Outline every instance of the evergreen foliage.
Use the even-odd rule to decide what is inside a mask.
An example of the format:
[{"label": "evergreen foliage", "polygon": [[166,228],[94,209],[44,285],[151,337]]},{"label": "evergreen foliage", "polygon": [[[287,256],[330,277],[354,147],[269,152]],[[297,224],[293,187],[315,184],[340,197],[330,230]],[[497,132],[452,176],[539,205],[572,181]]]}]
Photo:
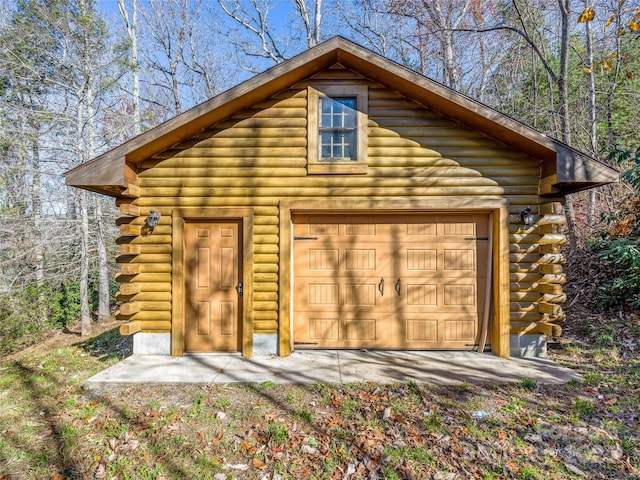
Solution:
[{"label": "evergreen foliage", "polygon": [[623,179],[629,184],[630,192],[625,201],[621,202],[621,209],[602,219],[609,225],[608,230],[601,231],[590,243],[590,247],[596,251],[604,264],[611,269],[608,278],[600,288],[599,303],[603,306],[619,306],[628,305],[640,308],[640,147],[636,150],[614,150],[609,156],[609,160],[618,164],[624,170]]},{"label": "evergreen foliage", "polygon": [[53,329],[65,328],[79,317],[80,312],[79,295],[79,287],[77,282],[47,283],[40,286],[30,285],[19,293],[13,292],[0,295],[0,353],[5,354],[10,353],[18,348],[25,347],[36,342]]}]

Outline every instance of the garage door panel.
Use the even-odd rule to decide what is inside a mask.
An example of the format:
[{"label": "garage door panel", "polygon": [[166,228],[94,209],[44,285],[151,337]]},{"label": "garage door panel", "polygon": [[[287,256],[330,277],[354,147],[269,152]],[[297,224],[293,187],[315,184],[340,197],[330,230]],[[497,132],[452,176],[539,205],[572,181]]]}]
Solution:
[{"label": "garage door panel", "polygon": [[375,307],[377,303],[377,295],[378,297],[377,287],[375,283],[365,281],[357,282],[347,280],[344,287],[345,293],[345,299],[344,303],[346,307]]},{"label": "garage door panel", "polygon": [[452,272],[463,271],[465,275],[478,271],[477,258],[477,246],[475,241],[468,241],[464,243],[447,244],[445,248],[443,244],[419,244],[407,245],[406,243],[399,248],[393,250],[389,253],[393,256],[396,269],[404,275],[419,275],[423,273],[430,275],[436,272]]},{"label": "garage door panel", "polygon": [[438,293],[438,284],[434,282],[435,283],[406,283],[405,286],[406,291],[404,295],[399,295],[400,298],[405,300],[402,308],[408,309],[425,308],[434,308],[438,306],[438,299],[440,295]]},{"label": "garage door panel", "polygon": [[474,345],[467,340],[476,338],[476,329],[477,321],[473,319],[466,320],[462,319],[443,320],[443,342],[462,343],[461,347]]},{"label": "garage door panel", "polygon": [[340,252],[339,248],[328,248],[330,247],[323,248],[320,246],[306,249],[304,261],[305,260],[308,266],[308,269],[311,274],[318,272],[337,272],[340,268]]},{"label": "garage door panel", "polygon": [[308,292],[307,304],[311,307],[334,307],[340,305],[340,296],[339,291],[340,287],[339,283],[335,282],[331,283],[314,282],[308,284],[307,294]]},{"label": "garage door panel", "polygon": [[454,248],[456,249],[449,248],[443,250],[443,263],[442,268],[446,271],[465,271],[476,272],[476,252],[475,248],[468,248],[471,246],[467,246],[467,248]]},{"label": "garage door panel", "polygon": [[344,274],[371,274],[378,277],[377,272],[388,270],[393,259],[388,254],[388,245],[374,242],[366,244],[358,244],[342,242],[324,244],[324,242],[296,242],[294,254],[294,260],[299,276],[306,277],[329,275],[337,275],[339,271]]},{"label": "garage door panel", "polygon": [[476,286],[475,284],[467,283],[448,283],[443,286],[443,297],[442,306],[456,308],[469,306],[476,307],[477,303]]},{"label": "garage door panel", "polygon": [[402,316],[402,321],[398,323],[393,335],[393,348],[428,349],[468,349],[473,347],[477,333],[477,317],[473,315],[462,316],[455,314],[440,314],[436,316],[427,314],[410,314]]},{"label": "garage door panel", "polygon": [[297,343],[305,348],[384,348],[388,346],[388,341],[392,336],[387,322],[382,321],[378,315],[359,315],[340,313],[302,312],[297,314],[294,333]]},{"label": "garage door panel", "polygon": [[438,248],[435,246],[417,246],[414,248],[404,248],[399,251],[399,260],[398,264],[405,268],[401,271],[406,275],[413,275],[425,272],[434,272],[438,270]]},{"label": "garage door panel", "polygon": [[339,329],[340,331],[339,321],[337,317],[324,318],[316,316],[310,316],[308,319],[308,325],[309,327],[307,332],[303,332],[298,338],[303,337],[302,338],[306,337],[306,341],[313,342],[321,341],[324,342],[337,342],[340,340]]},{"label": "garage door panel", "polygon": [[371,309],[379,307],[379,303],[382,298],[378,289],[378,283],[370,277],[340,276],[334,276],[330,278],[318,277],[297,278],[294,292],[298,306],[297,311],[319,311],[340,309],[340,311],[371,311]]},{"label": "garage door panel", "polygon": [[[425,214],[377,215],[373,214],[299,215],[294,215],[294,341],[329,348],[472,348],[475,339],[484,298],[487,244],[487,215]],[[303,220],[309,224],[298,224]]]},{"label": "garage door panel", "polygon": [[422,346],[425,342],[429,344],[437,344],[439,339],[438,330],[439,321],[434,318],[415,318],[406,320],[405,344],[408,348]]}]

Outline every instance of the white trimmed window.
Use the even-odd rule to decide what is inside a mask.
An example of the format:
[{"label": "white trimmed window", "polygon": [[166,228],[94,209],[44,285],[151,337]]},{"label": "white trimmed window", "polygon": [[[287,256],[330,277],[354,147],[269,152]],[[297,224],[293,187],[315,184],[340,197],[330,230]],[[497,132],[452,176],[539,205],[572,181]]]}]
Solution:
[{"label": "white trimmed window", "polygon": [[308,174],[365,174],[367,169],[367,87],[362,85],[345,85],[347,86],[309,87],[308,92]]}]

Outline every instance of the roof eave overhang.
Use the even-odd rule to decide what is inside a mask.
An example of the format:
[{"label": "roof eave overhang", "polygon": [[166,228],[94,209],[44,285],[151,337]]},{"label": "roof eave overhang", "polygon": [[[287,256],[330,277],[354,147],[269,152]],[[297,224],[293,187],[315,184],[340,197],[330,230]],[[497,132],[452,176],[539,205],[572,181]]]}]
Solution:
[{"label": "roof eave overhang", "polygon": [[357,53],[352,52],[349,48],[341,51],[339,57],[341,64],[348,68],[366,72],[367,76],[385,86],[398,90],[429,108],[433,109],[467,127],[482,132],[486,135],[541,161],[543,168],[553,175],[554,180],[547,191],[541,191],[541,195],[563,195],[619,181],[619,172],[607,165],[595,159],[537,131],[526,125],[474,100],[452,90],[438,83],[368,51],[363,54],[357,46]]},{"label": "roof eave overhang", "polygon": [[95,158],[65,173],[65,180],[68,185],[118,197],[114,192],[126,190],[132,181],[135,185],[136,164],[194,135],[241,110],[269,97],[282,90],[337,63],[338,51],[334,44],[330,41],[276,66],[205,102]]},{"label": "roof eave overhang", "polygon": [[69,185],[109,196],[118,197],[122,196],[122,192],[126,190],[130,184],[135,183],[135,171],[133,167],[125,161],[125,157],[105,154],[77,167],[65,173],[65,183]]},{"label": "roof eave overhang", "polygon": [[340,37],[335,37],[291,59],[268,70],[158,126],[81,166],[66,173],[66,184],[115,196],[136,182],[136,164],[194,135],[237,112],[271,96],[280,91],[337,63],[361,73],[384,86],[395,90],[467,127],[484,133],[488,136],[541,161],[548,191],[541,191],[542,195],[563,194],[617,181],[619,173],[610,167],[555,140],[495,110]]}]

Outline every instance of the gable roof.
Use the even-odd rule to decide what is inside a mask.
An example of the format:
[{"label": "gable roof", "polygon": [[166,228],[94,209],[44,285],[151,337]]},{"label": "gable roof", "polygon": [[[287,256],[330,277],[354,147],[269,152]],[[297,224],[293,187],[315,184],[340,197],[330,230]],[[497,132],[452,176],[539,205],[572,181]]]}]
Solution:
[{"label": "gable roof", "polygon": [[388,88],[396,90],[421,104],[530,156],[542,160],[541,194],[565,194],[617,181],[620,177],[616,170],[489,107],[341,37],[332,38],[230,89],[99,156],[92,160],[65,173],[66,184],[117,197],[126,196],[125,190],[136,183],[136,164],[180,142],[241,110],[269,97],[290,86],[336,64],[355,71]]}]

